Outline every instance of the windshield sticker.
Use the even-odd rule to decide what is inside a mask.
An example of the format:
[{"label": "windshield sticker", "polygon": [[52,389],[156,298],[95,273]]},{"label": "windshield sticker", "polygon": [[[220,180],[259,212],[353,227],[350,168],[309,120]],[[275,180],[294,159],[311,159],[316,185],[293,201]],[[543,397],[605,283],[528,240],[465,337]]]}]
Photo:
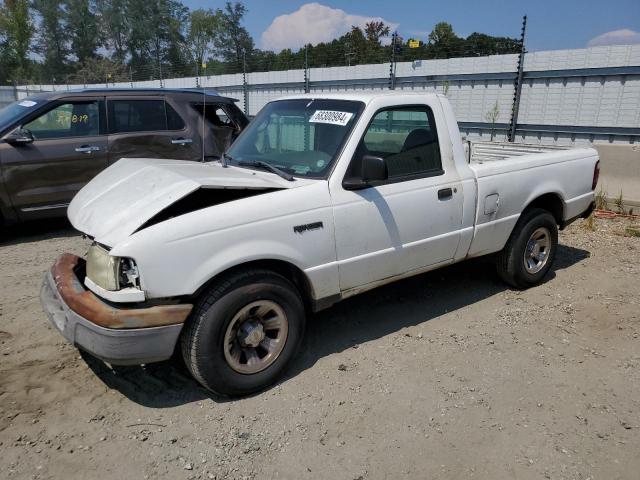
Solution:
[{"label": "windshield sticker", "polygon": [[353,115],[353,113],[349,112],[334,111],[324,110],[316,110],[314,114],[310,117],[309,122],[312,123],[320,123],[344,126],[347,124]]},{"label": "windshield sticker", "polygon": [[25,107],[32,107],[36,105],[36,102],[29,100],[26,100],[19,102],[19,105]]}]

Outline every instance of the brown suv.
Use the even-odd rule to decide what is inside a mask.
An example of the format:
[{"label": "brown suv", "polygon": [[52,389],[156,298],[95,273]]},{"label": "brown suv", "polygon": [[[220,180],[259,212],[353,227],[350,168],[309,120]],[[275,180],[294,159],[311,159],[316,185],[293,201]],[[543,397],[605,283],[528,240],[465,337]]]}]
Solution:
[{"label": "brown suv", "polygon": [[41,94],[18,101],[0,110],[0,225],[23,220],[64,215],[67,206],[77,191],[102,170],[119,159],[126,157],[162,158],[199,161],[218,159],[249,121],[235,104],[233,99],[223,97],[212,91],[159,89],[86,89],[82,90]]}]

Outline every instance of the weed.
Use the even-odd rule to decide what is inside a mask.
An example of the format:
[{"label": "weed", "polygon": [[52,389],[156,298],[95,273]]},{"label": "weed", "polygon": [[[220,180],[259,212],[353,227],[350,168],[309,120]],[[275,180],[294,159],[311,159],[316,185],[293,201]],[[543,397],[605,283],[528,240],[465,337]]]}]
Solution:
[{"label": "weed", "polygon": [[608,207],[606,198],[607,194],[601,187],[599,192],[595,195],[595,201],[596,209],[601,210],[607,210]]},{"label": "weed", "polygon": [[636,226],[630,226],[625,228],[625,236],[632,237],[640,237],[640,227]]},{"label": "weed", "polygon": [[624,203],[622,190],[620,190],[620,192],[619,196],[614,199],[614,203],[617,209],[618,209],[618,213],[622,213],[623,214],[625,213],[624,208]]},{"label": "weed", "polygon": [[590,231],[594,231],[596,230],[595,223],[594,215],[592,213],[586,220],[584,224],[584,228]]}]

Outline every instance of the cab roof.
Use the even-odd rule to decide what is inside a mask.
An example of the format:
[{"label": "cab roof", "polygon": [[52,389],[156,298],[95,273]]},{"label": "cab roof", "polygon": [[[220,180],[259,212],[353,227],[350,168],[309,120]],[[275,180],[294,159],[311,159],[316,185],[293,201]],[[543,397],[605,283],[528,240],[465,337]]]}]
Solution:
[{"label": "cab roof", "polygon": [[294,95],[283,97],[276,100],[311,99],[326,99],[337,100],[358,101],[363,102],[366,104],[376,98],[387,96],[433,98],[435,98],[440,94],[428,92],[407,92],[400,90],[394,91],[355,92],[320,93],[314,93]]}]

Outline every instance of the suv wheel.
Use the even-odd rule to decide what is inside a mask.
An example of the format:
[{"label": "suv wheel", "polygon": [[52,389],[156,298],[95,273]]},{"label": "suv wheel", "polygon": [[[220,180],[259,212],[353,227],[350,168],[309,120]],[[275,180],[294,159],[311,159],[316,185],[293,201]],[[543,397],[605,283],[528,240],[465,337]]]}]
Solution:
[{"label": "suv wheel", "polygon": [[217,283],[202,295],[186,325],[182,335],[181,347],[184,360],[192,375],[207,389],[222,395],[243,395],[263,389],[274,382],[284,370],[297,351],[303,335],[305,320],[303,303],[295,286],[282,276],[266,270],[250,270],[231,275]]}]

